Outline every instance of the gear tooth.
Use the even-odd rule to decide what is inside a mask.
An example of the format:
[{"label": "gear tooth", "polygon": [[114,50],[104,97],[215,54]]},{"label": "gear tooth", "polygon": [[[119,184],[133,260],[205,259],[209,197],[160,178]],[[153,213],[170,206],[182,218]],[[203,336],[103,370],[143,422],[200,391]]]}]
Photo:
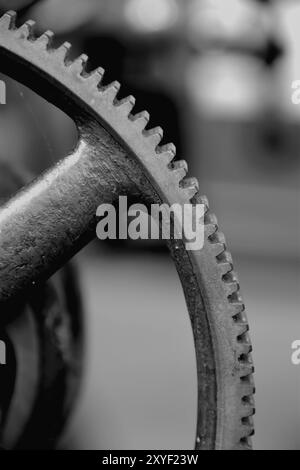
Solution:
[{"label": "gear tooth", "polygon": [[233,268],[233,260],[231,254],[227,250],[220,256],[219,256],[217,260],[221,268],[223,264],[224,265],[229,265],[230,267],[230,269],[227,269],[229,270],[223,273],[225,274],[232,270]]},{"label": "gear tooth", "polygon": [[[247,325],[247,329],[246,332],[249,329],[247,319],[245,313],[245,306],[242,302],[239,306],[239,313],[238,313],[232,317],[237,330],[236,337],[241,336],[238,334],[239,326],[240,325],[241,325],[241,329]],[[242,334],[246,331],[241,331],[241,335]]]},{"label": "gear tooth", "polygon": [[227,294],[227,296],[231,295],[239,289],[239,284],[236,282],[229,282],[224,284],[225,285],[225,289]]},{"label": "gear tooth", "polygon": [[173,170],[175,171],[180,170],[180,171],[184,171],[185,175],[188,171],[188,165],[186,161],[184,160],[180,160],[175,162],[174,162],[173,166]]},{"label": "gear tooth", "polygon": [[162,161],[164,161],[165,165],[165,166],[169,166],[174,159],[176,155],[176,148],[174,144],[173,143],[169,143],[161,146],[157,146],[156,151]]},{"label": "gear tooth", "polygon": [[231,304],[243,304],[243,300],[239,291],[236,292],[231,295],[233,296],[230,296],[229,300]]},{"label": "gear tooth", "polygon": [[242,419],[243,417],[254,416],[255,414],[255,409],[254,400],[252,396],[252,404],[250,404],[246,403],[242,405],[241,414]]},{"label": "gear tooth", "polygon": [[250,393],[248,393],[242,394],[242,398],[246,396],[252,397],[250,396],[253,395],[254,395],[255,391],[253,376],[252,374],[248,374],[243,377],[241,377],[241,382],[242,386],[244,384],[246,389],[248,388],[251,390]]},{"label": "gear tooth", "polygon": [[237,344],[236,349],[237,353],[239,356],[243,355],[247,355],[252,352],[252,347],[250,341],[239,341]]},{"label": "gear tooth", "polygon": [[129,116],[130,120],[134,123],[136,128],[141,131],[143,131],[146,127],[150,119],[150,116],[148,112],[147,111],[143,111],[135,115],[131,115]]},{"label": "gear tooth", "polygon": [[181,182],[185,177],[188,171],[188,165],[186,161],[185,160],[181,160],[179,161],[175,161],[172,165],[172,175],[176,175],[175,176],[178,182]]},{"label": "gear tooth", "polygon": [[241,424],[240,431],[243,437],[241,438],[242,443],[247,443],[249,446],[250,436],[252,436],[254,433],[254,427],[253,420],[251,416],[240,419],[242,420],[241,421]]},{"label": "gear tooth", "polygon": [[[225,250],[225,238],[221,231],[220,233],[217,228],[217,226],[215,223],[211,225],[213,227],[210,232],[212,234],[208,235],[208,239],[211,245],[211,249],[215,257],[217,258],[223,254]],[[205,220],[205,215],[204,218]]]},{"label": "gear tooth", "polygon": [[[209,240],[217,234],[218,230],[218,221],[215,215],[208,210],[205,214],[204,217],[205,231],[206,235]],[[217,259],[221,256],[225,250],[224,246],[223,245],[223,249],[217,256],[216,254]]]},{"label": "gear tooth", "polygon": [[[235,448],[234,450],[251,451],[253,447],[252,446],[252,441],[248,434],[247,436],[241,437],[239,442]],[[243,435],[245,431],[243,429],[242,431]],[[253,434],[253,433],[254,432],[250,433]]]},{"label": "gear tooth", "polygon": [[34,36],[34,31],[36,23],[32,20],[28,20],[16,30],[16,33],[19,38],[26,39],[32,39]]},{"label": "gear tooth", "polygon": [[64,42],[61,46],[54,50],[53,52],[57,58],[57,59],[65,64],[67,60],[72,46],[71,45],[69,42]]},{"label": "gear tooth", "polygon": [[241,390],[241,396],[244,401],[246,398],[247,397],[251,397],[255,392],[255,388],[253,378],[251,374],[249,375],[244,376],[246,377],[241,377],[241,382],[240,386]]},{"label": "gear tooth", "polygon": [[218,227],[218,222],[216,217],[215,214],[211,213],[212,212],[207,212],[205,215],[205,224],[210,225],[212,225]]},{"label": "gear tooth", "polygon": [[89,59],[87,55],[86,54],[82,54],[69,64],[70,68],[71,71],[76,75],[84,75],[86,72],[86,66],[88,62]]},{"label": "gear tooth", "polygon": [[180,182],[180,186],[184,191],[186,193],[189,200],[193,198],[197,193],[199,190],[199,183],[197,179],[195,178],[185,178]]},{"label": "gear tooth", "polygon": [[36,39],[35,44],[39,47],[43,48],[44,49],[48,49],[50,48],[53,41],[54,35],[55,34],[51,31],[49,30],[45,32],[40,36]]},{"label": "gear tooth", "polygon": [[240,363],[239,361],[238,371],[239,369],[239,374],[240,378],[244,377],[248,375],[253,374],[254,370],[254,367],[252,362],[250,361],[241,361]]},{"label": "gear tooth", "polygon": [[226,261],[232,265],[233,265],[233,261],[232,256],[230,252],[226,251],[225,253],[225,257]]},{"label": "gear tooth", "polygon": [[[225,284],[228,285],[229,296],[235,292],[239,291],[240,287],[240,284],[237,276],[233,270],[229,275],[226,275],[225,274],[225,278],[228,276],[228,280],[225,281]],[[223,279],[224,281],[224,276]]]},{"label": "gear tooth", "polygon": [[125,115],[128,117],[135,105],[136,101],[135,97],[131,95],[129,95],[116,103],[117,105],[123,113]]},{"label": "gear tooth", "polygon": [[0,27],[2,28],[11,29],[15,29],[17,15],[15,11],[11,10],[7,12],[0,18]]},{"label": "gear tooth", "polygon": [[89,73],[86,78],[92,84],[90,85],[96,87],[94,88],[99,88],[101,84],[105,71],[102,67],[99,67]]},{"label": "gear tooth", "polygon": [[[213,224],[205,224],[205,231],[207,238],[211,238],[210,237],[215,234],[218,229],[218,226]],[[206,213],[204,216],[204,220],[206,215]],[[219,256],[218,254],[217,258]],[[220,254],[222,254],[221,252]]]},{"label": "gear tooth", "polygon": [[248,321],[243,320],[242,321],[238,321],[234,323],[234,329],[236,337],[239,337],[244,334],[248,332],[249,330],[249,326],[247,322]]},{"label": "gear tooth", "polygon": [[248,396],[243,396],[241,400],[244,408],[244,416],[254,415],[255,413],[255,403],[253,395],[246,395]]},{"label": "gear tooth", "polygon": [[[224,252],[224,244],[222,243],[213,243],[211,246],[212,251],[215,257],[219,256],[220,255]],[[228,290],[228,294],[232,292],[229,292]]]},{"label": "gear tooth", "polygon": [[249,336],[248,331],[245,332],[237,337],[239,343],[247,345],[251,345],[250,337]]},{"label": "gear tooth", "polygon": [[233,450],[246,451],[251,451],[252,449],[252,445],[250,439],[249,439],[241,441],[239,444],[238,444],[235,446]]},{"label": "gear tooth", "polygon": [[143,133],[144,137],[146,138],[148,142],[151,141],[151,145],[153,145],[155,149],[158,147],[163,137],[163,129],[160,127],[156,127],[148,130],[144,130]]},{"label": "gear tooth", "polygon": [[232,317],[235,318],[239,317],[245,310],[245,306],[243,302],[242,301],[240,302],[230,302],[230,306],[232,311]]},{"label": "gear tooth", "polygon": [[173,160],[175,158],[176,154],[176,148],[174,144],[173,143],[169,143],[167,144],[158,146],[156,150],[159,155],[168,153],[170,156],[171,160]]},{"label": "gear tooth", "polygon": [[195,203],[202,204],[205,206],[205,214],[209,209],[209,202],[207,196],[203,195],[197,195],[197,197]]},{"label": "gear tooth", "polygon": [[113,81],[113,82],[106,86],[100,89],[105,96],[108,101],[113,102],[117,99],[116,98],[121,86],[119,82],[117,81]]},{"label": "gear tooth", "polygon": [[241,296],[239,290],[237,290],[231,294],[228,295],[229,306],[230,306],[231,311],[231,315],[237,324],[241,321],[246,321],[246,318],[244,313],[245,311],[245,305]]},{"label": "gear tooth", "polygon": [[253,434],[254,423],[252,415],[245,417],[242,419],[242,424],[248,428],[249,430],[249,435],[247,431],[247,435],[249,436]]},{"label": "gear tooth", "polygon": [[157,153],[170,153],[172,156],[173,159],[176,155],[176,147],[173,143],[169,143],[158,147],[157,151],[159,152]]},{"label": "gear tooth", "polygon": [[[252,354],[250,353],[246,355],[240,355],[238,359],[240,363],[246,362],[247,363],[253,367],[253,361]],[[248,323],[246,322],[244,322],[244,328],[248,328],[246,332],[249,330]],[[246,373],[245,376],[247,375]],[[248,375],[250,375],[249,373]]]},{"label": "gear tooth", "polygon": [[208,199],[206,195],[203,195],[199,197],[199,199],[200,203],[201,203],[208,207],[209,209],[209,203]]},{"label": "gear tooth", "polygon": [[224,246],[226,245],[226,241],[224,233],[220,231],[217,232],[218,242],[220,243],[224,245]]},{"label": "gear tooth", "polygon": [[239,282],[237,274],[233,270],[225,274],[222,278],[225,283],[234,283],[239,284]]},{"label": "gear tooth", "polygon": [[[218,262],[219,272],[220,270],[221,276],[223,276],[225,275],[233,269],[233,267],[232,263],[224,261],[220,261],[222,262]],[[223,253],[222,254],[223,256]]]},{"label": "gear tooth", "polygon": [[217,231],[213,233],[213,234],[209,236],[209,239],[212,244],[221,244],[223,247],[223,251],[224,251],[226,244],[225,236],[224,235],[221,231],[217,230]]}]

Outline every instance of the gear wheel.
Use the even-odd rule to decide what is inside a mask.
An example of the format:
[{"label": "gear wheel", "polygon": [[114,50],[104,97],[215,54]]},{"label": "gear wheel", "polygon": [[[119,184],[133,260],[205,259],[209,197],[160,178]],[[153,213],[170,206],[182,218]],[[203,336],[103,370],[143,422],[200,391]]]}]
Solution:
[{"label": "gear wheel", "polygon": [[[38,291],[15,303],[13,310],[13,316],[3,329],[0,326],[0,338],[5,340],[7,352],[7,365],[0,367],[0,439],[1,447],[7,449],[51,449],[55,444],[77,395],[81,377],[80,362],[83,352],[83,332],[81,302],[75,268],[68,263],[48,281],[40,286]],[[26,172],[17,170],[7,162],[0,162],[0,201],[1,205],[23,186],[30,177]]]},{"label": "gear wheel", "polygon": [[[34,22],[28,21],[20,27],[16,27],[16,13],[8,12],[0,20],[0,52],[2,72],[25,84],[68,114],[75,122],[79,131],[78,145],[74,152],[25,190],[27,203],[22,204],[22,194],[8,203],[0,214],[1,241],[5,243],[5,254],[0,249],[0,301],[12,298],[39,280],[48,277],[94,236],[96,209],[100,201],[113,202],[119,194],[132,194],[148,204],[155,202],[171,204],[205,204],[205,245],[201,251],[186,251],[183,241],[171,240],[168,244],[184,290],[194,335],[198,378],[198,419],[195,449],[250,449],[253,430],[252,416],[254,412],[251,348],[244,305],[239,292],[239,284],[233,268],[232,259],[226,248],[224,236],[219,230],[216,218],[210,211],[206,197],[199,196],[197,179],[187,177],[187,165],[184,161],[175,162],[175,149],[172,144],[161,145],[163,134],[162,128],[147,129],[150,115],[146,112],[134,114],[135,99],[131,96],[121,100],[117,98],[120,88],[119,82],[103,85],[104,71],[101,67],[89,73],[85,72],[88,58],[85,54],[70,61],[70,43],[65,43],[57,48],[52,47],[53,33],[49,31],[36,38],[34,34]],[[51,246],[51,234],[59,240],[59,249]],[[33,209],[35,218],[36,235],[32,235],[32,219]],[[23,238],[21,244],[17,233],[21,223]],[[32,237],[36,237],[35,250],[28,249],[32,244]],[[70,207],[67,214],[62,215],[63,207]],[[17,254],[14,246],[24,246]],[[22,220],[17,216],[21,206]],[[58,196],[63,200],[64,206],[58,202]],[[80,213],[79,220],[73,216]],[[47,222],[44,216],[47,209]],[[22,263],[22,276],[19,270]]]}]

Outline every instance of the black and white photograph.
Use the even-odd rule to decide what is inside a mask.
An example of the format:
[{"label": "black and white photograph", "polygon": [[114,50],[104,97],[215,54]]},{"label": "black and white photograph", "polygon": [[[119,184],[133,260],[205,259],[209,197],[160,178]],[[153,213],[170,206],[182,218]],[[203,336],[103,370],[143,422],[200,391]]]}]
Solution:
[{"label": "black and white photograph", "polygon": [[141,465],[201,465],[201,451],[300,450],[300,0],[0,0],[0,444],[1,456],[21,455],[48,459],[36,451],[55,451],[55,462],[70,463],[72,454],[77,464],[118,465],[131,469]]}]

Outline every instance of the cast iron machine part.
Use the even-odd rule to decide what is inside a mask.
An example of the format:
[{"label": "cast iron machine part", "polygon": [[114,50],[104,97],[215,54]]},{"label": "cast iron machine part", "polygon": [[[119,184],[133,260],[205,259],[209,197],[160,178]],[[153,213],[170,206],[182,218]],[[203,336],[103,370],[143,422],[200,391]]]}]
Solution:
[{"label": "cast iron machine part", "polygon": [[[103,68],[86,73],[87,55],[82,55],[75,60],[69,60],[70,44],[66,42],[57,48],[52,47],[53,33],[48,31],[39,37],[34,36],[34,23],[29,21],[17,28],[15,12],[8,12],[0,19],[0,45],[1,71],[27,86],[68,114],[76,123],[78,131],[78,142],[74,151],[55,166],[20,191],[0,209],[0,297],[1,307],[0,322],[4,329],[15,321],[15,306],[38,295],[42,285],[95,236],[96,210],[100,203],[115,203],[120,195],[131,195],[147,205],[154,203],[205,203],[205,245],[201,251],[186,251],[184,240],[170,240],[168,245],[182,283],[194,335],[198,380],[198,418],[195,442],[195,449],[250,449],[253,430],[253,369],[247,319],[231,257],[226,248],[224,236],[219,230],[216,218],[211,212],[206,198],[199,195],[197,179],[187,177],[187,166],[185,162],[175,160],[175,147],[171,144],[161,145],[163,134],[162,128],[148,129],[149,116],[147,112],[134,113],[135,99],[131,96],[118,100],[119,82],[103,85]],[[34,435],[25,446],[34,448]],[[38,384],[33,383],[35,396],[39,396]],[[11,439],[12,447],[18,446],[18,440]],[[59,419],[64,420],[66,415],[60,414]],[[47,356],[47,349],[39,353]]]},{"label": "cast iron machine part", "polygon": [[[53,448],[56,443],[77,394],[81,373],[81,361],[83,350],[83,329],[81,301],[76,273],[73,266],[68,263],[48,281],[40,286],[33,294],[16,300],[9,309],[14,319],[4,326],[0,325],[0,340],[4,341],[6,352],[6,364],[0,366],[0,441],[2,449],[13,448],[24,449],[28,448],[41,449]],[[4,161],[0,161],[0,204],[3,204],[27,182],[32,178],[23,171]]]}]

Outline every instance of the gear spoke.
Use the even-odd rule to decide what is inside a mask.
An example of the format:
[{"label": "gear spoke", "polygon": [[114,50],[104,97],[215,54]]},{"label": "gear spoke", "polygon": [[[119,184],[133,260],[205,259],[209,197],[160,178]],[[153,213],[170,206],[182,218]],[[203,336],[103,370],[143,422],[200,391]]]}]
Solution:
[{"label": "gear spoke", "polygon": [[[79,144],[73,154],[65,158],[54,168],[27,187],[5,206],[0,213],[1,246],[0,251],[0,294],[2,301],[14,298],[31,284],[47,278],[94,236],[96,207],[102,202],[113,202],[121,194],[133,194],[150,203],[155,202],[187,204],[203,203],[206,207],[204,248],[199,251],[187,252],[182,241],[170,241],[169,247],[182,283],[194,333],[198,380],[198,420],[196,438],[196,449],[247,449],[251,447],[253,403],[252,396],[254,392],[252,373],[251,347],[247,332],[248,326],[231,257],[227,251],[224,236],[219,231],[216,217],[210,212],[206,198],[198,196],[198,181],[187,177],[187,164],[183,161],[174,163],[175,149],[173,145],[161,146],[163,132],[161,128],[149,128],[149,113],[134,114],[135,98],[118,99],[120,83],[103,84],[104,71],[100,68],[88,74],[86,68],[87,57],[83,55],[74,61],[69,61],[70,43],[65,43],[57,49],[52,49],[52,34],[48,32],[35,39],[31,22],[17,28],[15,13],[9,13],[0,19],[0,52],[2,71],[28,86],[65,112],[76,122],[79,132]],[[52,240],[57,240],[55,248]]]}]

